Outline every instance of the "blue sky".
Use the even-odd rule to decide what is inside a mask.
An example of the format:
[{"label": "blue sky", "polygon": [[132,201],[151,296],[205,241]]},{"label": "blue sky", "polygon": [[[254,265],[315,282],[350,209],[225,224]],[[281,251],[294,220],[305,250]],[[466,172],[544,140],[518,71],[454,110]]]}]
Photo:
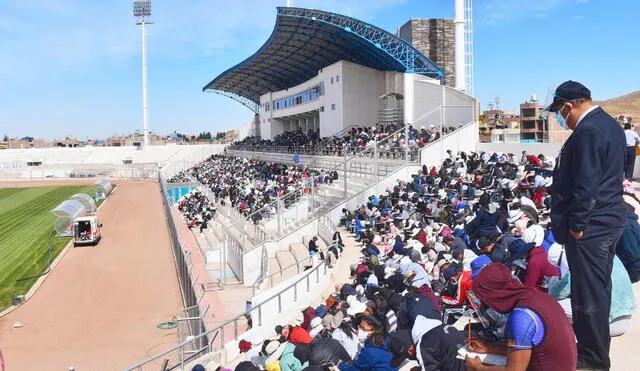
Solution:
[{"label": "blue sky", "polygon": [[[127,133],[142,126],[140,75],[140,32],[131,14],[131,2],[127,0],[0,0],[0,131],[0,135],[53,138],[71,135],[84,139]],[[512,109],[535,93],[543,100],[549,86],[571,78],[591,87],[595,99],[609,98],[640,89],[640,28],[636,25],[640,2],[627,0],[474,0],[475,39],[475,90],[483,108],[498,95],[504,109]],[[153,131],[165,133],[175,130],[183,132],[220,131],[236,127],[251,117],[251,112],[238,103],[221,96],[201,92],[202,87],[220,73],[255,52],[269,36],[275,21],[275,7],[285,5],[287,0],[154,0],[153,19],[156,23],[149,30],[150,123]],[[362,19],[392,32],[410,18],[453,17],[453,0],[295,0],[295,6],[329,10]]]}]

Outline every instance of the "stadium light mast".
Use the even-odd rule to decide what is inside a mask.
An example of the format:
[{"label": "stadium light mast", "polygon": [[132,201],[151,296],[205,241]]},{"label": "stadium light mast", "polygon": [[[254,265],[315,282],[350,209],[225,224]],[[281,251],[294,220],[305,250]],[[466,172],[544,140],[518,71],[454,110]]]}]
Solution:
[{"label": "stadium light mast", "polygon": [[135,0],[133,3],[133,14],[137,19],[136,24],[141,26],[142,34],[142,84],[143,106],[144,140],[143,147],[146,148],[149,144],[149,127],[148,86],[147,63],[146,27],[147,24],[154,24],[145,18],[151,16],[152,5],[150,0]]}]

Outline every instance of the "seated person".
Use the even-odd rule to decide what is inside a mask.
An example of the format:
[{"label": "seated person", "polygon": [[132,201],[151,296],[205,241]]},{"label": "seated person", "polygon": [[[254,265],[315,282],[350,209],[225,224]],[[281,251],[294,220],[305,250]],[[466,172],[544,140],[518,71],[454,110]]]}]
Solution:
[{"label": "seated person", "polygon": [[467,370],[545,370],[572,371],[577,369],[577,352],[574,332],[560,305],[550,296],[522,284],[513,278],[510,269],[501,264],[492,264],[485,267],[474,279],[472,286],[474,294],[480,302],[480,306],[487,306],[501,313],[509,313],[505,333],[506,343],[489,344],[473,337],[469,342],[469,348],[474,352],[506,355],[508,363],[504,366],[485,366],[479,358],[466,357]]},{"label": "seated person", "polygon": [[[630,325],[631,316],[635,313],[636,303],[630,279],[620,259],[614,255],[612,275],[611,307],[609,316],[610,330],[610,336],[614,337],[624,334]],[[572,319],[572,313],[570,297],[570,272],[567,271],[560,281],[549,288],[549,295],[557,299],[570,320]]]},{"label": "seated person", "polygon": [[543,292],[547,292],[547,281],[552,277],[560,278],[560,270],[549,262],[547,253],[542,246],[535,246],[535,242],[529,243],[525,243],[523,239],[518,239],[511,244],[510,249],[511,256],[514,261],[522,259],[526,262],[526,267],[522,281],[525,286],[534,288]]}]

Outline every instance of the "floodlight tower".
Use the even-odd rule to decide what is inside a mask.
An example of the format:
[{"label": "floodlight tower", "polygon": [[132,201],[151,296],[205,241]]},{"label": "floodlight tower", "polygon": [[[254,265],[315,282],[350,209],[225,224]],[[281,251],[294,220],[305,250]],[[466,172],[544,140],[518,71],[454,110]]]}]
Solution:
[{"label": "floodlight tower", "polygon": [[145,18],[151,16],[152,5],[150,0],[135,0],[133,3],[133,14],[137,20],[136,24],[141,26],[142,34],[142,84],[143,106],[144,140],[143,147],[146,148],[149,144],[149,127],[148,92],[147,58],[146,31],[146,24],[154,24]]}]

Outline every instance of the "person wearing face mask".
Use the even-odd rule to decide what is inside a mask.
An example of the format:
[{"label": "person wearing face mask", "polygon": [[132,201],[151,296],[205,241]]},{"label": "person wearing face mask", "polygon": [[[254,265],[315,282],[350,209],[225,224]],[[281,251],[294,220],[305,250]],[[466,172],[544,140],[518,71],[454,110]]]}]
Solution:
[{"label": "person wearing face mask", "polygon": [[578,343],[578,368],[609,369],[611,365],[609,357],[610,342],[608,317],[611,301],[611,276],[615,247],[622,234],[626,219],[622,185],[624,174],[626,144],[624,132],[618,123],[602,109],[592,103],[590,90],[578,82],[566,81],[555,90],[552,103],[545,108],[546,113],[554,112],[559,125],[574,131],[561,148],[553,174],[553,183],[549,190],[551,197],[551,223],[553,235],[559,244],[565,244],[571,277],[573,324]]},{"label": "person wearing face mask", "polygon": [[374,315],[369,315],[361,318],[359,323],[358,338],[361,332],[367,334],[363,349],[360,352],[357,358],[350,364],[346,362],[340,362],[337,368],[341,371],[363,371],[367,370],[386,371],[396,371],[399,369],[391,366],[393,355],[389,348],[391,339],[386,330],[384,323]]}]

